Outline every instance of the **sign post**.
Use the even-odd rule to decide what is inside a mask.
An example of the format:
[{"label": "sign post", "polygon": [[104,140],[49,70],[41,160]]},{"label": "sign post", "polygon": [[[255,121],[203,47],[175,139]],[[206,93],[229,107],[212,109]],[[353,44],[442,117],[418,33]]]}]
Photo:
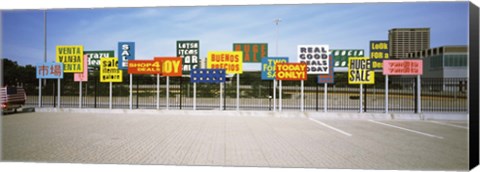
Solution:
[{"label": "sign post", "polygon": [[[283,107],[282,103],[283,105],[282,100],[282,80],[279,80],[279,110],[281,113],[282,109],[282,105]],[[274,91],[276,91],[275,89]],[[275,109],[274,110],[275,112]]]},{"label": "sign post", "polygon": [[170,93],[169,95],[170,89],[169,90],[170,84],[170,76],[175,77],[181,77],[182,75],[182,58],[176,57],[154,57],[155,61],[159,61],[161,65],[161,74],[162,76],[166,76],[166,109],[169,110],[169,101]]},{"label": "sign post", "polygon": [[223,85],[225,81],[225,77],[226,73],[225,69],[200,69],[196,68],[198,69],[192,69],[190,72],[190,82],[194,84],[193,101],[193,110],[196,110],[196,83],[220,83],[220,107],[221,109],[222,97],[222,85]]},{"label": "sign post", "polygon": [[388,93],[389,83],[389,79],[388,75],[385,75],[385,94],[384,92],[385,96],[385,113],[388,113]]},{"label": "sign post", "polygon": [[41,103],[42,89],[42,84],[41,86],[42,79],[39,79],[39,89],[38,94],[39,92],[38,99],[38,107],[41,107]]},{"label": "sign post", "polygon": [[101,58],[100,65],[100,82],[109,82],[109,108],[112,109],[112,82],[122,82],[123,80],[123,76],[122,78],[123,71],[119,69],[118,68],[118,60],[115,56],[110,58]]},{"label": "sign post", "polygon": [[328,83],[334,83],[334,59],[331,54],[328,57],[329,59],[328,67],[329,66],[328,72],[329,70],[328,74],[321,74],[317,76],[317,84],[319,84],[323,83],[324,85],[324,112],[327,112],[328,101],[327,97],[328,93]]},{"label": "sign post", "polygon": [[193,95],[194,93],[193,98],[193,109],[195,112],[196,108],[196,82],[194,82],[193,85]]},{"label": "sign post", "polygon": [[159,91],[160,85],[160,74],[158,74],[156,75],[157,79],[157,87],[156,91],[157,91],[156,103],[156,107],[157,111],[159,109],[160,99],[160,93],[159,95],[160,89]]},{"label": "sign post", "polygon": [[82,85],[83,81],[87,82],[88,80],[88,67],[87,63],[88,59],[87,55],[84,55],[83,65],[83,69],[84,69],[82,73],[74,73],[74,80],[75,82],[79,82],[79,108],[82,108]]},{"label": "sign post", "polygon": [[[276,63],[275,66],[275,76],[277,80],[285,80],[296,81],[300,80],[301,82],[301,98],[300,102],[301,106],[300,109],[303,113],[304,108],[303,105],[304,102],[303,97],[303,81],[307,79],[307,65],[304,63]],[[281,88],[280,91],[281,93]]]},{"label": "sign post", "polygon": [[[266,57],[261,59],[261,79],[264,80],[273,80],[273,103],[274,103],[273,107],[273,111],[276,111],[276,93],[277,87],[276,89],[277,84],[277,80],[275,78],[275,64],[278,63],[287,63],[288,61],[288,57]],[[278,80],[280,89],[279,96],[279,109],[281,112],[281,98],[282,94],[281,92],[282,82]]]},{"label": "sign post", "polygon": [[132,88],[133,82],[133,75],[131,74],[128,75],[130,76],[129,83],[129,109],[132,110],[133,104],[132,96],[133,92]]}]

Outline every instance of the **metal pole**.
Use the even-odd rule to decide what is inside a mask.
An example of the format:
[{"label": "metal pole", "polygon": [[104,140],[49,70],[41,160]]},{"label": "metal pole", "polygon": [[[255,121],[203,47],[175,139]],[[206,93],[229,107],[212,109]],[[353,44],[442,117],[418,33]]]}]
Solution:
[{"label": "metal pole", "polygon": [[169,76],[167,76],[166,79],[166,109],[169,110],[169,87],[170,83],[169,80]]},{"label": "metal pole", "polygon": [[132,74],[130,74],[129,89],[129,109],[132,110],[133,103],[132,96],[132,91],[133,93],[132,86],[133,85],[132,82],[133,78]]},{"label": "metal pole", "polygon": [[237,74],[237,93],[236,106],[236,110],[239,111],[240,107],[239,109],[240,100],[239,102],[240,98],[240,88],[239,90],[240,83],[240,79],[239,75],[241,74]]},{"label": "metal pole", "polygon": [[220,110],[222,110],[223,95],[223,83],[220,83]]},{"label": "metal pole", "polygon": [[359,90],[360,96],[359,100],[360,102],[360,113],[363,113],[363,103],[362,105],[363,101],[363,93],[362,95],[363,88],[363,84],[360,84],[360,92]]},{"label": "metal pole", "polygon": [[193,87],[193,110],[196,110],[196,84],[194,81],[193,85],[194,89]]},{"label": "metal pole", "polygon": [[316,100],[315,107],[316,111],[318,111],[318,84],[316,84],[316,93],[315,91],[316,95],[316,99],[314,100]]},{"label": "metal pole", "polygon": [[277,105],[276,100],[276,87],[277,83],[275,78],[273,81],[273,110],[275,113],[276,109],[276,103]]},{"label": "metal pole", "polygon": [[160,84],[160,76],[161,75],[157,74],[157,91],[156,104],[156,108],[158,111],[159,107],[160,95],[159,91],[161,90],[159,90]]},{"label": "metal pole", "polygon": [[301,80],[301,112],[304,112],[304,80]]},{"label": "metal pole", "polygon": [[41,102],[42,88],[41,84],[42,80],[43,79],[39,79],[39,88],[38,95],[39,93],[38,98],[38,107],[41,107]]},{"label": "metal pole", "polygon": [[324,112],[327,112],[327,96],[328,84],[326,83],[324,83]]},{"label": "metal pole", "polygon": [[139,107],[139,79],[137,76],[136,81],[136,109],[140,108]]},{"label": "metal pole", "polygon": [[112,109],[112,82],[109,82],[109,109]]},{"label": "metal pole", "polygon": [[283,105],[282,104],[282,91],[283,93],[282,88],[282,80],[279,80],[279,110],[281,113]]},{"label": "metal pole", "polygon": [[60,79],[57,79],[57,88],[58,86],[57,95],[58,93],[57,100],[57,108],[60,108],[60,99],[61,101],[60,94],[60,89],[61,91],[60,83]]},{"label": "metal pole", "polygon": [[385,75],[385,94],[384,92],[385,96],[385,113],[388,113],[388,91],[389,79],[388,75]]},{"label": "metal pole", "polygon": [[82,108],[82,81],[80,81],[79,84],[79,108]]},{"label": "metal pole", "polygon": [[420,75],[417,75],[417,100],[418,104],[417,105],[418,113],[421,113],[421,82]]}]

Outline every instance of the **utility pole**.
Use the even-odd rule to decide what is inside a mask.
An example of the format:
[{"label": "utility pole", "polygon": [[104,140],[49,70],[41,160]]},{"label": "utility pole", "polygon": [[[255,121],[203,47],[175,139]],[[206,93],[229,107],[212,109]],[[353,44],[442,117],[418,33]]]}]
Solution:
[{"label": "utility pole", "polygon": [[[276,104],[277,106],[276,100],[277,96],[276,95],[276,88],[277,82],[275,78],[273,81],[273,105],[274,103],[273,108],[274,113],[276,110]],[[276,26],[276,55],[278,58],[278,26],[281,21],[281,20],[282,19],[278,18],[274,20],[274,22]]]}]

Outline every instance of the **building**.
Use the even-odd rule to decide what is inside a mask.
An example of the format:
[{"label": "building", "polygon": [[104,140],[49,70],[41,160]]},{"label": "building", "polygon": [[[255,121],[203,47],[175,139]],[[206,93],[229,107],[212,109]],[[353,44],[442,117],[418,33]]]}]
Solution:
[{"label": "building", "polygon": [[430,28],[394,28],[389,30],[389,50],[390,58],[394,59],[398,59],[405,58],[407,53],[419,51],[424,50],[430,48]]}]

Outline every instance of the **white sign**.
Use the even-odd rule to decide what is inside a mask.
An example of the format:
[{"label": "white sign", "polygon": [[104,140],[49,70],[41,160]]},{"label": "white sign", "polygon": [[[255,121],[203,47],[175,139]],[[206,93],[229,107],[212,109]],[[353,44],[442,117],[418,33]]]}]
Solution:
[{"label": "white sign", "polygon": [[327,45],[299,45],[298,48],[298,54],[297,58],[300,63],[306,63],[307,65],[307,74],[329,74],[329,46]]}]

